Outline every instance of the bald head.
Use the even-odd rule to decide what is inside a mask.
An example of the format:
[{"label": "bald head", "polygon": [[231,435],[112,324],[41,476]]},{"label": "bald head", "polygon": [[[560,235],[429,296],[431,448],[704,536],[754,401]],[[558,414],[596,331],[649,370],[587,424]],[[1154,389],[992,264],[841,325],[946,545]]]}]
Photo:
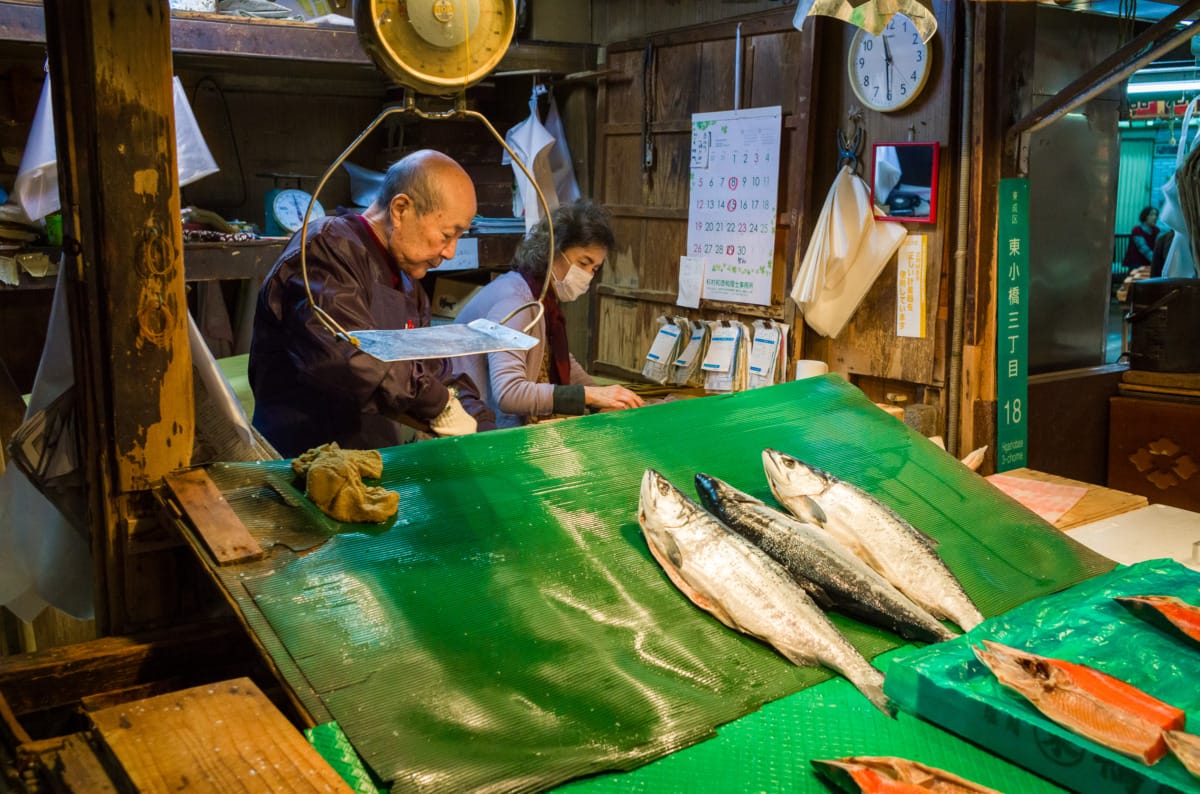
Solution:
[{"label": "bald head", "polygon": [[470,227],[477,209],[474,185],[466,171],[455,161],[443,153],[431,150],[421,150],[402,158],[388,169],[376,200],[362,215],[376,231],[399,267],[417,280],[446,259],[454,257],[457,241]]},{"label": "bald head", "polygon": [[442,208],[447,199],[461,202],[469,198],[471,205],[475,202],[474,185],[466,171],[452,158],[439,151],[426,149],[414,152],[395,162],[387,171],[373,205],[376,210],[385,210],[396,196],[403,194],[408,196],[417,214],[424,215]]}]

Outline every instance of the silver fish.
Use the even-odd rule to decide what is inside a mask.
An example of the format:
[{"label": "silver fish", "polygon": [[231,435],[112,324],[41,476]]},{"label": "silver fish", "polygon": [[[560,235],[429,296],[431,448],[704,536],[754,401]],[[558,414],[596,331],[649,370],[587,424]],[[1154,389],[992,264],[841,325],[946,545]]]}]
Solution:
[{"label": "silver fish", "polygon": [[727,626],[767,642],[796,665],[807,665],[817,662],[840,672],[879,709],[890,716],[893,710],[882,689],[884,678],[829,620],[808,595],[777,562],[695,504],[656,471],[647,468],[642,479],[638,518],[651,552],[671,580],[693,603],[710,613]]},{"label": "silver fish", "polygon": [[786,568],[818,604],[825,602],[849,615],[896,632],[907,638],[936,643],[957,636],[899,591],[887,580],[841,544],[831,533],[779,511],[717,478],[702,474],[696,474],[696,489],[705,508],[732,529],[749,540]]},{"label": "silver fish", "polygon": [[799,518],[821,526],[917,604],[938,618],[949,618],[967,632],[984,618],[934,548],[933,541],[867,492],[826,472],[778,451],[767,448],[763,453],[763,464],[772,492],[780,503]]}]

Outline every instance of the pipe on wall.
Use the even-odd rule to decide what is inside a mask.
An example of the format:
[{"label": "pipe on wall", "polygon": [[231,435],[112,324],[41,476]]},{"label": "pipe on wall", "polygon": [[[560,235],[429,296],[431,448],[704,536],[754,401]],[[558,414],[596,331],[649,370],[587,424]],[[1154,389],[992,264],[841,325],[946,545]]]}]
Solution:
[{"label": "pipe on wall", "polygon": [[974,9],[971,0],[962,0],[964,27],[963,33],[964,51],[960,129],[960,152],[957,195],[958,205],[953,263],[953,307],[951,321],[950,375],[948,385],[947,416],[947,449],[952,454],[959,455],[960,406],[962,390],[964,318],[967,273],[968,219],[971,155],[971,127],[974,43]]}]

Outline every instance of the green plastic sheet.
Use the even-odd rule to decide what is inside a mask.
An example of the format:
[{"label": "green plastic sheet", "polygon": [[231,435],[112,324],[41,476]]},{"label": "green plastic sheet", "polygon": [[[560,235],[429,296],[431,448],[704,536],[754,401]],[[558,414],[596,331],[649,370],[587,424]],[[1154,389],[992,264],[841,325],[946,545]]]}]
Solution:
[{"label": "green plastic sheet", "polygon": [[[886,718],[874,708],[845,680],[837,677],[765,705],[762,709],[717,729],[717,736],[630,772],[600,775],[569,782],[559,789],[565,794],[663,794],[667,792],[704,792],[708,794],[743,794],[747,792],[792,792],[796,794],[828,794],[832,790],[814,773],[809,760],[861,755],[899,756],[940,768],[1007,794],[1054,794],[1064,789],[910,714],[900,712],[895,720]],[[891,659],[911,649],[911,645],[876,658],[876,665],[889,672]]]},{"label": "green plastic sheet", "polygon": [[[231,464],[209,468],[215,482],[237,492],[229,502],[255,533],[275,544],[270,560],[216,569],[289,684],[311,711],[335,718],[373,772],[398,790],[538,790],[584,774],[633,768],[714,735],[714,728],[829,677],[824,669],[795,667],[763,644],[729,630],[681,596],[650,557],[636,520],[639,482],[645,467],[654,467],[687,492],[700,470],[771,502],[760,451],[769,445],[820,466],[873,492],[941,544],[939,551],[987,616],[1111,569],[1112,563],[1078,545],[877,407],[840,377],[825,376],[727,396],[716,396],[385,450],[383,485],[400,493],[400,514],[387,525],[335,525],[288,490],[287,464]],[[869,658],[899,645],[898,638],[835,615],[835,621]]]},{"label": "green plastic sheet", "polygon": [[1057,726],[1017,694],[1002,686],[970,650],[984,638],[1033,653],[1088,665],[1131,684],[1187,713],[1187,730],[1196,732],[1200,723],[1200,652],[1188,641],[1138,618],[1112,599],[1116,595],[1176,595],[1191,603],[1200,603],[1200,574],[1172,560],[1153,560],[1120,569],[1047,597],[1037,599],[980,625],[967,635],[896,658],[888,673],[885,691],[906,709],[1067,787],[1091,793],[1200,791],[1200,784],[1172,754],[1149,767]]}]

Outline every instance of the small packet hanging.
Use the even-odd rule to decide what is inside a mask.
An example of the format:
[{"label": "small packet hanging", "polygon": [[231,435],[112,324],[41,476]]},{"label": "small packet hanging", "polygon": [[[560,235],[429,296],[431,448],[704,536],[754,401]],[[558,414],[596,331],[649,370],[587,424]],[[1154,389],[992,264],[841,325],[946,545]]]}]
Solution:
[{"label": "small packet hanging", "polygon": [[688,342],[674,363],[674,370],[671,382],[678,385],[698,388],[704,384],[704,377],[700,367],[707,351],[710,329],[708,323],[698,320],[690,322],[690,333]]},{"label": "small packet hanging", "polygon": [[741,338],[742,324],[724,320],[719,321],[710,321],[711,333],[710,341],[701,368],[705,375],[705,390],[716,392],[728,392],[734,390],[734,380],[736,375],[738,346]]},{"label": "small packet hanging", "polygon": [[676,352],[676,345],[683,333],[673,321],[665,316],[658,316],[659,329],[645,357],[642,373],[646,378],[656,383],[665,384],[671,373]]}]

